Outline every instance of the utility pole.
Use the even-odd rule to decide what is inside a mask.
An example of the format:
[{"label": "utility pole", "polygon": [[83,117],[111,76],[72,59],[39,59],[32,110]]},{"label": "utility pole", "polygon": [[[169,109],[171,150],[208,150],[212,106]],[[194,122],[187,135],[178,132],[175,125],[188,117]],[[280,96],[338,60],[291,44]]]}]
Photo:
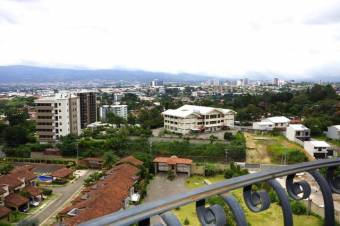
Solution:
[{"label": "utility pole", "polygon": [[227,164],[228,162],[228,151],[229,150],[225,149],[225,160]]},{"label": "utility pole", "polygon": [[77,141],[76,146],[76,152],[77,150],[76,156],[77,154],[76,159],[76,165],[78,168],[79,154],[79,144]]}]

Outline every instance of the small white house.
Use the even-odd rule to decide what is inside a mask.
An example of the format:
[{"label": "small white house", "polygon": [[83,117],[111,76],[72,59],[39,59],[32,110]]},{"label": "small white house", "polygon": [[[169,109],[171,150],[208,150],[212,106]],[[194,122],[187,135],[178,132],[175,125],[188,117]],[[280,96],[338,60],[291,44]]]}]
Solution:
[{"label": "small white house", "polygon": [[254,130],[269,131],[273,130],[274,126],[274,123],[267,121],[268,122],[262,121],[260,122],[254,122],[253,124],[253,128]]},{"label": "small white house", "polygon": [[271,117],[261,120],[261,122],[269,122],[274,124],[274,128],[276,128],[283,129],[288,127],[290,122],[290,119],[286,118],[288,117],[282,116],[274,116],[276,117]]},{"label": "small white house", "polygon": [[329,127],[328,126],[328,130],[326,134],[327,137],[332,139],[339,140],[340,140],[340,125],[334,125]]},{"label": "small white house", "polygon": [[327,142],[323,141],[320,141],[315,140],[311,141],[305,141],[304,144],[304,148],[309,154],[317,159],[328,158],[326,157],[331,156],[333,155],[333,151],[330,149],[331,147]]},{"label": "small white house", "polygon": [[310,129],[305,126],[301,124],[290,124],[286,129],[286,138],[291,141],[296,142],[303,146],[304,145],[303,142],[305,141],[309,141],[310,139]]}]

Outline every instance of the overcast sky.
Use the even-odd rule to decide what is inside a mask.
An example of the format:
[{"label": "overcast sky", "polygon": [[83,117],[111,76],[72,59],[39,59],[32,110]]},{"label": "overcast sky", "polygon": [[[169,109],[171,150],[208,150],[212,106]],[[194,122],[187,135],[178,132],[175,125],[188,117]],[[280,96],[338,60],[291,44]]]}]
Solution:
[{"label": "overcast sky", "polygon": [[297,78],[309,78],[327,74],[340,76],[340,1],[322,0],[237,0],[233,1],[221,0],[172,0],[166,1],[158,0],[0,0],[0,65],[22,64],[64,67],[119,68],[140,69],[153,71],[198,73],[226,77],[238,75],[251,77],[256,74],[263,74]]}]

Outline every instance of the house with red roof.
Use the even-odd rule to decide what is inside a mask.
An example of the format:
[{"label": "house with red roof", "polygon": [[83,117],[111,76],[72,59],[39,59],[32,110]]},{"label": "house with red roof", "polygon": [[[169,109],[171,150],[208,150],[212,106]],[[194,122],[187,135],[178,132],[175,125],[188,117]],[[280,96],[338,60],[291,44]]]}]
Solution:
[{"label": "house with red roof", "polygon": [[170,157],[157,157],[153,160],[155,172],[155,174],[158,172],[164,172],[173,171],[175,175],[178,173],[187,173],[189,177],[191,175],[192,163],[193,162],[191,159],[183,158],[179,158],[176,156],[172,156]]},{"label": "house with red roof", "polygon": [[73,170],[69,168],[63,167],[65,168],[61,168],[51,173],[51,175],[53,178],[53,180],[60,179],[68,179],[72,174],[73,176]]},{"label": "house with red roof", "polygon": [[17,167],[10,171],[8,174],[0,176],[0,218],[6,217],[12,210],[26,212],[29,208],[29,199],[20,195],[19,192],[24,190],[28,187],[34,187],[35,185],[34,180],[37,176],[31,171],[32,169],[26,166],[20,166],[22,167]]},{"label": "house with red roof", "polygon": [[138,174],[141,170],[132,164],[126,163],[122,163],[115,166],[111,169],[105,172],[105,175],[93,185],[84,188],[79,196],[73,200],[71,205],[62,210],[57,217],[60,224],[67,226],[74,226],[86,221],[96,218],[127,208],[134,200],[136,193],[134,187],[139,180]]}]

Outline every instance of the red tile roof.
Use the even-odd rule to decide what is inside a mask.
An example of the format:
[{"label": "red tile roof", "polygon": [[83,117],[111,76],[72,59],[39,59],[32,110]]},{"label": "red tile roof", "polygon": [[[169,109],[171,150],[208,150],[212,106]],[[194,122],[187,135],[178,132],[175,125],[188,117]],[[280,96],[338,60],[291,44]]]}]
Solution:
[{"label": "red tile roof", "polygon": [[0,176],[0,184],[4,184],[9,186],[9,190],[11,190],[22,185],[23,183],[17,176],[17,175],[12,174],[8,174],[6,175]]},{"label": "red tile roof", "polygon": [[143,162],[139,160],[133,156],[128,156],[126,157],[121,159],[118,163],[129,163],[135,166],[139,166],[143,165]]},{"label": "red tile roof", "polygon": [[[129,189],[133,186],[137,179],[136,175],[138,174],[139,170],[138,168],[130,164],[124,164],[124,163],[117,166],[106,172],[106,175],[103,180],[99,180],[95,186],[88,187],[82,191],[83,195],[73,200],[72,205],[66,208],[58,214],[61,216],[64,215],[63,223],[68,226],[73,226],[89,220],[95,218],[118,211],[124,207],[124,200],[128,197],[129,193]],[[65,215],[71,210],[75,208],[76,208],[80,211],[76,216],[70,217],[72,216]]]},{"label": "red tile roof", "polygon": [[24,165],[26,166],[17,167],[13,169],[10,173],[11,174],[17,176],[19,178],[25,178],[25,182],[28,182],[36,178],[36,175],[30,170],[33,170],[33,167],[29,165]]},{"label": "red tile roof", "polygon": [[10,194],[9,196],[5,197],[5,205],[8,207],[13,207],[18,208],[23,205],[27,203],[28,203],[29,200],[26,198],[18,194],[14,193]]},{"label": "red tile roof", "polygon": [[42,190],[40,188],[33,186],[29,186],[23,189],[23,190],[27,192],[32,196],[34,196],[34,197],[42,194]]},{"label": "red tile roof", "polygon": [[153,162],[158,163],[165,163],[170,165],[181,164],[187,164],[191,165],[193,161],[191,159],[183,158],[179,158],[176,156],[172,156],[170,157],[156,157],[153,161]]},{"label": "red tile roof", "polygon": [[8,215],[11,211],[12,210],[6,207],[0,207],[0,218],[2,218]]},{"label": "red tile roof", "polygon": [[71,175],[74,172],[70,169],[65,167],[66,168],[62,168],[55,171],[51,173],[51,176],[54,177],[61,178],[65,178]]}]

